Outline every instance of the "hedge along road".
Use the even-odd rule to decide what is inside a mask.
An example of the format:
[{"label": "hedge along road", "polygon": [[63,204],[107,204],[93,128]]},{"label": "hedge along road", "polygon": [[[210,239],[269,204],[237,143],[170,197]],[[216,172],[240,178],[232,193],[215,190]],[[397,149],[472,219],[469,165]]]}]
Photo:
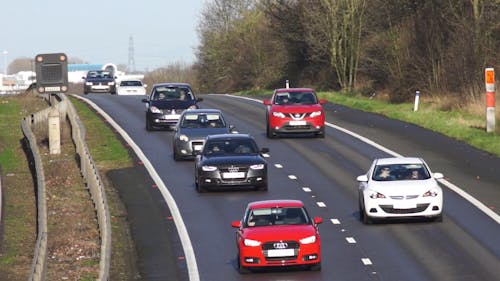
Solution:
[{"label": "hedge along road", "polygon": [[[335,130],[328,130],[327,140],[289,139],[270,141],[263,138],[264,124],[263,108],[252,101],[237,100],[223,96],[212,96],[203,106],[220,106],[242,133],[247,131],[255,135],[261,145],[271,146],[271,161],[279,161],[285,168],[272,168],[272,187],[268,194],[256,193],[211,193],[204,195],[197,195],[191,182],[186,186],[185,181],[192,181],[192,163],[175,163],[164,160],[172,156],[165,151],[170,151],[170,132],[155,132],[144,136],[144,106],[137,99],[133,101],[126,97],[104,96],[90,96],[108,112],[112,112],[116,121],[127,127],[127,132],[135,134],[138,142],[153,163],[161,162],[161,166],[155,166],[164,182],[169,171],[160,167],[175,165],[175,172],[168,177],[169,185],[182,207],[183,216],[189,217],[191,240],[196,242],[198,265],[202,269],[201,280],[221,280],[221,273],[228,280],[240,279],[234,267],[234,250],[232,231],[228,226],[231,220],[239,219],[245,201],[272,196],[302,197],[313,214],[322,214],[333,223],[322,226],[322,233],[325,262],[344,266],[332,268],[328,267],[318,274],[298,273],[280,275],[274,279],[298,280],[305,277],[309,280],[330,280],[334,273],[340,278],[349,276],[355,280],[379,280],[375,277],[388,276],[395,280],[424,280],[446,280],[446,276],[457,277],[460,273],[481,277],[488,277],[497,273],[490,263],[498,260],[498,246],[494,242],[499,232],[478,214],[472,212],[451,194],[446,194],[447,201],[445,223],[437,224],[382,225],[381,227],[361,227],[352,211],[355,204],[355,176],[369,167],[369,158],[387,156],[386,152],[380,151]],[[379,117],[345,110],[334,105],[335,110],[329,110],[326,116],[337,124],[348,121],[342,120],[343,114],[352,119],[364,117],[363,127],[354,123],[349,128],[359,126],[368,134],[374,134],[376,138],[383,138],[385,146],[392,147],[395,143],[401,153],[414,155],[419,143],[409,143],[405,138],[407,126],[388,120],[376,120]],[[431,250],[427,240],[421,241],[422,231],[441,238],[440,244],[452,248],[456,246],[447,236],[451,236],[458,241],[466,241],[468,254],[439,260],[423,253],[420,249]],[[449,172],[443,156],[434,156],[424,147],[424,157],[435,171],[440,171],[455,178],[455,172]],[[490,261],[474,269],[454,268],[450,274],[449,264],[470,263],[483,253]],[[346,229],[358,234],[358,247],[354,248],[343,245],[341,237]],[[310,197],[290,188],[300,183],[309,185],[313,191],[314,197]],[[318,180],[332,171],[346,172],[347,178],[329,174],[330,181]],[[392,129],[387,132],[367,126],[370,122],[386,125]],[[410,271],[387,270],[393,263],[403,264]],[[256,275],[244,279],[261,280],[270,280],[268,275]],[[202,227],[212,226],[217,229],[198,229],[194,220]],[[415,248],[408,246],[409,241],[422,244]],[[471,234],[480,243],[467,242]],[[459,217],[464,213],[472,217],[472,221]],[[200,221],[206,217],[212,219],[210,225]],[[216,255],[206,253],[218,246]],[[158,144],[168,147],[158,153]],[[425,255],[425,259],[412,260],[412,256],[419,257]],[[474,226],[487,224],[482,231]],[[484,243],[489,250],[490,254],[481,248]],[[218,208],[220,204],[224,204],[222,214]],[[188,201],[200,206],[187,206]],[[331,217],[331,210],[340,217]],[[431,142],[435,136],[426,136]],[[325,168],[324,175],[317,172]],[[451,145],[444,140],[443,146]],[[221,217],[212,217],[214,212]],[[348,150],[342,146],[352,146]],[[417,128],[409,130],[423,131]],[[325,201],[316,201],[319,197]],[[370,240],[378,241],[374,245]],[[194,207],[202,208],[201,212]],[[294,175],[287,173],[295,171]],[[341,226],[336,225],[340,220]],[[426,260],[433,261],[426,264]]]}]

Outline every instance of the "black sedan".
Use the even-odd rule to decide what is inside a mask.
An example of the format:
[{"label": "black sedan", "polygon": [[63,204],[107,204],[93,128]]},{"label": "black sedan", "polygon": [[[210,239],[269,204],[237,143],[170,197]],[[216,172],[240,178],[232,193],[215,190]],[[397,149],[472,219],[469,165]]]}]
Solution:
[{"label": "black sedan", "polygon": [[185,83],[162,83],[153,85],[151,92],[148,98],[141,101],[147,104],[146,119],[146,129],[150,131],[156,128],[165,128],[170,129],[174,127],[178,121],[181,113],[185,110],[198,108],[197,102],[203,101],[201,98],[196,98],[189,84]]},{"label": "black sedan", "polygon": [[208,136],[201,152],[197,156],[195,162],[195,184],[198,192],[203,192],[208,188],[221,188],[245,186],[253,187],[258,190],[268,190],[267,171],[267,161],[263,158],[261,154],[266,153],[270,150],[266,148],[259,149],[253,137],[247,134],[220,134]]},{"label": "black sedan", "polygon": [[232,133],[234,130],[234,126],[227,124],[221,111],[217,109],[188,109],[182,113],[178,122],[174,129],[175,133],[173,137],[173,156],[174,160],[187,159],[191,159],[195,157],[194,152],[202,149],[205,140],[208,135]]}]

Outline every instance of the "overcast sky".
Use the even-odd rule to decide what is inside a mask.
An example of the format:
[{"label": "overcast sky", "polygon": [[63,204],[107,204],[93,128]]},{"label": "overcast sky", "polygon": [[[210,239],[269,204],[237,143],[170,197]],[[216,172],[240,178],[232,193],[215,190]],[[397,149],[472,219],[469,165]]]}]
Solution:
[{"label": "overcast sky", "polygon": [[8,64],[16,58],[23,57],[33,58],[40,53],[66,53],[70,59],[75,57],[90,63],[102,64],[111,63],[127,65],[129,60],[129,38],[133,38],[135,66],[137,70],[152,70],[175,62],[192,63],[195,59],[195,50],[199,43],[197,30],[200,14],[206,0],[84,0],[80,1],[70,0],[1,0],[0,10],[0,72],[3,72],[5,58]]}]

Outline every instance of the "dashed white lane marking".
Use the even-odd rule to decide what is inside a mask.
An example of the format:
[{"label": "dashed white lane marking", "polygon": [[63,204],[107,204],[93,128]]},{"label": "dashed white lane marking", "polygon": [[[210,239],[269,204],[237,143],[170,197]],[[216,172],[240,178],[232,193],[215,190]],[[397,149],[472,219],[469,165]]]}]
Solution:
[{"label": "dashed white lane marking", "polygon": [[337,219],[331,219],[332,224],[337,225],[341,224],[339,220]]},{"label": "dashed white lane marking", "polygon": [[280,164],[275,164],[274,166],[279,169],[280,169],[284,167]]},{"label": "dashed white lane marking", "polygon": [[373,264],[369,258],[363,258],[361,259],[363,264],[366,265],[371,265]]},{"label": "dashed white lane marking", "polygon": [[347,242],[350,244],[355,244],[356,242],[356,240],[352,237],[346,237]]},{"label": "dashed white lane marking", "polygon": [[305,192],[311,192],[312,190],[308,187],[304,187],[301,189]]},{"label": "dashed white lane marking", "polygon": [[264,157],[267,158],[271,157],[270,156],[270,155],[266,153],[265,153],[261,155]]},{"label": "dashed white lane marking", "polygon": [[326,207],[326,204],[323,202],[318,202],[316,203],[319,207],[323,208]]},{"label": "dashed white lane marking", "polygon": [[296,180],[298,178],[294,175],[288,175],[288,178],[292,180]]}]

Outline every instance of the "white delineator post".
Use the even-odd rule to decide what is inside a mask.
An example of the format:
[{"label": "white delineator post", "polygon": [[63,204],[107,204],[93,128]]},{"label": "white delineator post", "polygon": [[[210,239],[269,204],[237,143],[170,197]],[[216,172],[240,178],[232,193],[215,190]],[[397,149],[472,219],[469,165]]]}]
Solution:
[{"label": "white delineator post", "polygon": [[287,90],[289,87],[289,80],[287,80],[285,82]]},{"label": "white delineator post", "polygon": [[49,150],[50,154],[59,154],[61,153],[60,130],[60,122],[59,111],[55,108],[51,108],[51,109],[48,114],[48,121],[49,143]]},{"label": "white delineator post", "polygon": [[486,98],[486,132],[495,132],[495,120],[496,122],[495,113],[495,74],[493,68],[486,68],[485,71]]},{"label": "white delineator post", "polygon": [[414,103],[414,109],[412,110],[417,111],[418,109],[419,103],[419,99],[420,91],[416,91]]}]

